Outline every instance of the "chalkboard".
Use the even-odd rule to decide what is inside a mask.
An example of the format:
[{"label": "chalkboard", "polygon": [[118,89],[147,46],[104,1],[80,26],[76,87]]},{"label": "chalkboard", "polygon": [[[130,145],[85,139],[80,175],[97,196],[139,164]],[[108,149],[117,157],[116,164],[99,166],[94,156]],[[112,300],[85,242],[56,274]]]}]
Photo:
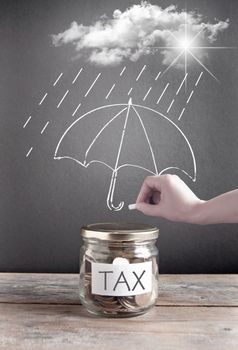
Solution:
[{"label": "chalkboard", "polygon": [[1,135],[0,170],[0,271],[77,272],[80,246],[80,227],[88,223],[122,221],[148,223],[159,227],[160,273],[237,273],[238,225],[220,225],[200,226],[171,222],[158,218],[147,217],[135,210],[129,212],[127,204],[134,203],[145,176],[169,173],[178,174],[200,198],[207,199],[238,187],[238,117],[238,52],[236,47],[238,34],[238,8],[236,0],[198,0],[169,2],[164,0],[147,2],[100,0],[51,0],[33,1],[1,0],[0,8],[1,47],[0,56]]}]

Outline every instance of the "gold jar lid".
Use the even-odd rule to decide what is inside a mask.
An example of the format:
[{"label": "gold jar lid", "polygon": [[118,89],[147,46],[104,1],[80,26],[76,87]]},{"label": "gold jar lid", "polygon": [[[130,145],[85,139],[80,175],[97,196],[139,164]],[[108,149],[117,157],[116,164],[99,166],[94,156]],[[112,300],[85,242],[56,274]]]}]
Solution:
[{"label": "gold jar lid", "polygon": [[159,229],[156,227],[144,224],[138,223],[114,223],[108,222],[110,223],[97,223],[88,225],[81,228],[81,235],[86,238],[97,239],[111,241],[141,241],[148,240],[157,239],[159,234]]}]

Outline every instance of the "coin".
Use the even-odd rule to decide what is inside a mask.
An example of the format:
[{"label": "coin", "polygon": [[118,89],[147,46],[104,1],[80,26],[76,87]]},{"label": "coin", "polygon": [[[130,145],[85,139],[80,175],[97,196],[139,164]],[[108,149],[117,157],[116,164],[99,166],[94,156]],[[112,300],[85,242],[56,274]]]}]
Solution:
[{"label": "coin", "polygon": [[135,309],[137,306],[135,302],[135,297],[133,296],[129,296],[125,297],[118,297],[118,300],[123,307],[127,309]]},{"label": "coin", "polygon": [[114,259],[112,263],[115,265],[126,265],[130,263],[128,259],[121,257],[118,257],[114,258]]},{"label": "coin", "polygon": [[95,295],[95,301],[101,306],[103,311],[116,311],[120,309],[121,307],[121,306],[118,301],[117,297],[107,296],[105,296]]},{"label": "coin", "polygon": [[152,292],[147,293],[138,295],[135,296],[135,301],[137,305],[137,306],[144,307],[148,306],[149,303],[150,305],[152,294]]},{"label": "coin", "polygon": [[132,258],[130,261],[130,263],[134,263],[132,264],[137,263],[141,263],[145,261],[145,259],[143,258]]}]

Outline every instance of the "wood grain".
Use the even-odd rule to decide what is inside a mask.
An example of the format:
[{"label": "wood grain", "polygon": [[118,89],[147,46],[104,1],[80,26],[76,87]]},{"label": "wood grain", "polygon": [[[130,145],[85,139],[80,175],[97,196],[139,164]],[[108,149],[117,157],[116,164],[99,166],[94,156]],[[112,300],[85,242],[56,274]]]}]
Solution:
[{"label": "wood grain", "polygon": [[0,349],[26,349],[34,346],[46,349],[65,349],[67,345],[72,349],[132,349],[187,349],[191,350],[200,349],[222,349],[237,350],[238,338],[238,308],[220,307],[209,308],[203,307],[156,307],[147,314],[133,318],[123,319],[109,319],[90,316],[81,305],[61,305],[1,304],[0,309]]},{"label": "wood grain", "polygon": [[[161,275],[159,281],[159,296],[157,305],[194,306],[217,306],[221,305],[226,306],[238,306],[238,275]],[[0,273],[0,303],[32,303],[55,304],[80,304],[78,293],[78,274],[43,274],[21,273]]]},{"label": "wood grain", "polygon": [[0,350],[50,350],[54,349],[61,350],[117,350],[125,348],[129,350],[224,350],[238,350],[238,275],[160,275],[160,293],[157,306],[144,315],[125,319],[114,319],[102,318],[90,315],[79,302],[78,293],[78,274],[60,274],[0,273]]}]

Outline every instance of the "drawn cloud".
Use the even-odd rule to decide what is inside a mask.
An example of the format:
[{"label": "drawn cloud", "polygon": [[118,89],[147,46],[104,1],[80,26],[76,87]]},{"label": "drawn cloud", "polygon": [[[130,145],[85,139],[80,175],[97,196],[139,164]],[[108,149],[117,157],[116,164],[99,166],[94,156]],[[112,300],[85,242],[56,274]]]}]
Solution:
[{"label": "drawn cloud", "polygon": [[[218,34],[226,29],[229,25],[229,20],[221,21],[215,20],[215,23],[206,22],[204,18],[201,14],[194,12],[179,11],[176,6],[172,5],[163,9],[157,5],[153,5],[146,1],[144,1],[139,4],[134,5],[127,9],[123,12],[116,8],[111,19],[104,14],[100,19],[88,26],[72,22],[69,28],[62,32],[52,36],[53,45],[58,46],[66,44],[72,44],[76,52],[75,58],[84,56],[90,63],[98,65],[117,65],[121,63],[126,59],[133,61],[137,61],[141,56],[155,53],[156,49],[153,47],[160,47],[158,54],[162,55],[162,63],[165,65],[170,65],[178,54],[180,42],[184,37],[186,29],[191,40],[195,38],[192,43],[194,47],[200,43],[210,44],[216,41]],[[205,51],[199,50],[199,55],[195,54],[200,60],[204,60],[207,54]],[[174,66],[180,68],[179,60]]]}]

